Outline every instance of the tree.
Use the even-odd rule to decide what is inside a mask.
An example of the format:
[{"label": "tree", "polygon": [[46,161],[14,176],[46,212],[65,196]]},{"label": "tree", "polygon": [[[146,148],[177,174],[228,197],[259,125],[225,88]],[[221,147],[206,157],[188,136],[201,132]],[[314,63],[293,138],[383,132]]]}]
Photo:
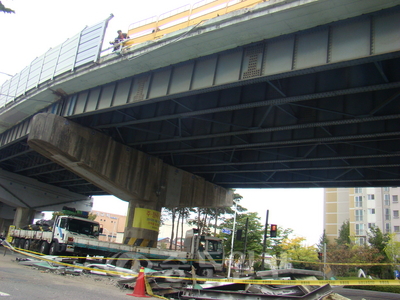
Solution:
[{"label": "tree", "polygon": [[395,233],[390,235],[390,238],[385,247],[384,250],[385,253],[387,258],[394,264],[398,264],[399,263],[400,247],[400,242],[396,241],[396,237]]},{"label": "tree", "polygon": [[0,11],[4,12],[5,13],[15,13],[15,11],[9,8],[5,7],[2,3],[2,1],[0,1]]},{"label": "tree", "polygon": [[289,235],[293,233],[293,229],[289,228],[284,229],[278,226],[277,235],[277,237],[273,238],[267,238],[267,243],[266,241],[267,248],[267,252],[274,256],[276,260],[276,264],[279,269],[285,250],[283,247],[283,241],[289,238]]},{"label": "tree", "polygon": [[375,263],[378,264],[384,262],[385,256],[380,253],[377,249],[370,246],[364,245],[354,245],[350,248],[349,245],[334,244],[328,246],[326,259],[327,263],[332,263],[331,268],[336,276],[347,276],[351,275],[350,272],[357,272],[358,269],[361,268],[368,273],[373,274],[374,276],[378,275],[376,268],[382,268],[382,266],[370,266],[371,263]]},{"label": "tree", "polygon": [[382,232],[379,227],[375,226],[369,229],[368,236],[368,243],[373,247],[377,249],[381,252],[383,252],[387,245],[390,240],[390,236],[388,233],[384,234]]},{"label": "tree", "polygon": [[[242,238],[240,241],[235,238],[233,247],[234,255],[234,259],[238,260],[239,259],[243,260],[242,263],[248,262],[249,265],[252,265],[253,261],[262,253],[262,236],[263,234],[262,225],[260,222],[260,218],[256,215],[258,214],[253,212],[251,213],[245,213],[237,214],[236,219],[236,227],[235,232],[239,229],[243,230]],[[221,233],[220,238],[224,239],[224,250],[227,256],[231,253],[232,238],[236,233],[232,232],[231,234]],[[226,228],[231,229],[233,228],[233,224],[234,218],[232,217],[225,220],[225,221],[218,226],[222,229]],[[245,230],[245,225],[248,217],[248,225],[247,238],[246,253],[244,253],[244,245],[245,241],[244,237],[246,233]]]},{"label": "tree", "polygon": [[329,239],[327,237],[325,230],[324,231],[321,237],[320,238],[319,243],[317,245],[318,252],[319,252],[323,253],[324,251],[324,244],[326,244],[326,248],[327,247],[329,243]]},{"label": "tree", "polygon": [[350,230],[350,225],[349,220],[348,220],[344,222],[339,230],[339,235],[337,239],[336,238],[336,243],[339,245],[345,245],[349,246],[351,245]]},{"label": "tree", "polygon": [[[219,227],[218,223],[224,221],[227,215],[234,216],[234,211],[233,207],[221,207],[217,208],[195,208],[195,212],[197,212],[197,218],[187,223],[199,229],[200,234],[207,234],[211,235],[213,231],[214,236],[216,236],[216,232]],[[233,199],[237,204],[242,198],[241,194],[234,193]],[[238,203],[237,208],[237,212],[243,212],[247,210],[247,209],[239,205]]]},{"label": "tree", "polygon": [[[379,254],[383,254],[384,258],[382,262],[388,263],[392,261],[387,255],[385,251],[386,247],[387,247],[390,240],[390,234],[387,233],[383,234],[379,227],[375,226],[369,229],[368,236],[368,241],[371,246],[377,250]],[[373,266],[370,270],[373,274],[380,278],[386,278],[392,275],[392,268],[386,264],[381,266]]]},{"label": "tree", "polygon": [[318,257],[316,253],[316,249],[315,246],[304,246],[305,237],[295,237],[289,240],[289,238],[283,241],[282,245],[282,249],[287,253],[287,257],[289,261],[292,260],[292,264],[295,268],[308,269],[316,269],[315,264],[307,264],[306,262],[314,263],[318,261]]}]

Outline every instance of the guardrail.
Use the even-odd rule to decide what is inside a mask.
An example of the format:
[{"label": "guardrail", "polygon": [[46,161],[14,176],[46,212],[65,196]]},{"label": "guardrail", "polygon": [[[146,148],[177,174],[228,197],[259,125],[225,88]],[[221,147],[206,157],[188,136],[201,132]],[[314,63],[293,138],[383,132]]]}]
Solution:
[{"label": "guardrail", "polygon": [[80,66],[97,61],[100,55],[101,47],[108,22],[113,16],[111,15],[109,18],[90,27],[86,27],[79,33],[73,37],[67,40],[62,44],[49,50],[43,55],[33,60],[30,65],[26,67],[19,73],[15,75],[10,79],[2,84],[0,88],[0,109],[28,91],[38,87],[38,85],[49,80],[53,80],[55,76],[71,71]]},{"label": "guardrail", "polygon": [[193,4],[192,7],[188,4],[157,16],[152,17],[130,24],[128,31],[129,40],[124,43],[125,47],[160,38],[166,34],[188,27],[196,25],[205,20],[219,16],[241,9],[253,6],[269,0],[203,0]]}]

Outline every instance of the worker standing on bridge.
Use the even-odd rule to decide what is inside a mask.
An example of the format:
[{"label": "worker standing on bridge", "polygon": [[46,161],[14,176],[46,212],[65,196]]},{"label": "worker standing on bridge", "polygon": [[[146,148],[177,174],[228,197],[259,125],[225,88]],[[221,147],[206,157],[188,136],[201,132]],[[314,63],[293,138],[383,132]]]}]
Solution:
[{"label": "worker standing on bridge", "polygon": [[124,40],[129,38],[126,33],[124,33],[120,30],[117,31],[118,35],[114,40],[114,42],[111,42],[109,43],[114,45],[114,50],[112,51],[116,51],[120,49],[121,47],[120,43]]}]

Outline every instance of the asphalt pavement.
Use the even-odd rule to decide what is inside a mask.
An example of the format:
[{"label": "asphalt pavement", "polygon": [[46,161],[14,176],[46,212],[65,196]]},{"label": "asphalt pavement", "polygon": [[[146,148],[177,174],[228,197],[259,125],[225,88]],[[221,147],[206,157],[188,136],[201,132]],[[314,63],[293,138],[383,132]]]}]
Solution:
[{"label": "asphalt pavement", "polygon": [[[115,277],[84,275],[77,276],[75,275],[63,275],[60,273],[55,273],[44,270],[40,270],[36,268],[19,264],[16,258],[19,257],[23,258],[23,255],[16,254],[0,246],[0,297],[8,297],[3,299],[34,300],[56,299],[65,300],[63,299],[86,300],[113,299],[113,300],[124,299],[133,299],[137,298],[126,294],[132,294],[133,290],[118,288]],[[145,299],[159,299],[151,297]]]},{"label": "asphalt pavement", "polygon": [[[133,299],[137,298],[126,294],[132,294],[132,290],[119,288],[115,277],[84,275],[64,275],[39,269],[29,266],[19,264],[16,258],[25,256],[14,253],[4,247],[0,247],[0,297],[8,297],[4,299],[30,300],[59,299],[89,300],[110,299],[116,300],[121,299]],[[333,287],[333,291],[351,300],[400,300],[400,295],[398,294],[350,289],[343,287]],[[145,299],[159,299],[151,297]]]},{"label": "asphalt pavement", "polygon": [[333,291],[343,296],[352,300],[399,300],[400,298],[400,294],[381,292],[354,289],[350,289],[343,287],[333,287]]}]

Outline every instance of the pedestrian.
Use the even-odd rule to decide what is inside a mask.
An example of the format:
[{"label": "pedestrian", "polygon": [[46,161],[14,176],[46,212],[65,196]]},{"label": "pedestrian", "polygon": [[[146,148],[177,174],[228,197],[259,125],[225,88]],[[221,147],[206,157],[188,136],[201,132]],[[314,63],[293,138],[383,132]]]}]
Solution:
[{"label": "pedestrian", "polygon": [[110,42],[110,44],[114,45],[114,47],[113,52],[119,50],[121,47],[121,42],[126,39],[129,39],[129,35],[128,37],[127,34],[122,32],[123,31],[119,30],[117,32],[118,36],[114,39],[114,42]]}]

